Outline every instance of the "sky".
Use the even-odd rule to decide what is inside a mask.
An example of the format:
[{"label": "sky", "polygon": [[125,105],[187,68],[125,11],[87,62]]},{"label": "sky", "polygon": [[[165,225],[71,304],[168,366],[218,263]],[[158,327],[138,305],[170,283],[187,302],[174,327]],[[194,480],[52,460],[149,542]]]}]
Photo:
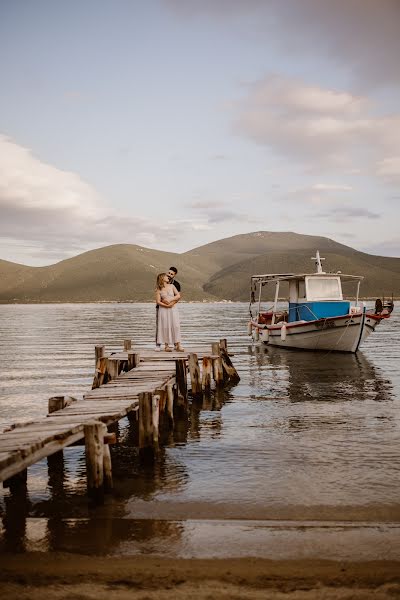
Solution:
[{"label": "sky", "polygon": [[259,231],[285,231],[324,236],[368,253],[400,257],[400,0],[163,0],[34,0],[0,0],[0,259],[31,265],[47,265],[94,248],[126,242],[172,252],[182,252],[231,235]]}]

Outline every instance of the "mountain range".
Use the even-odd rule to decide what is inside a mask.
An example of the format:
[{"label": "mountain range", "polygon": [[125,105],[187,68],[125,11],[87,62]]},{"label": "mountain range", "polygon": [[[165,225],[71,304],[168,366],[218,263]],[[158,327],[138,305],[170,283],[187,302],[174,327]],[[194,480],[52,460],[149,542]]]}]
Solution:
[{"label": "mountain range", "polygon": [[178,270],[177,278],[182,286],[182,299],[187,301],[248,300],[251,275],[256,274],[280,272],[314,272],[314,265],[311,259],[317,249],[326,260],[323,265],[326,271],[361,275],[365,277],[361,290],[362,297],[400,296],[400,258],[385,257],[366,254],[328,238],[287,232],[272,232],[261,231],[235,236],[210,243],[181,254],[154,250],[133,244],[119,244],[92,250],[49,266],[33,267],[0,260],[0,303],[9,303],[127,301],[142,302],[153,300],[156,275],[175,265]]}]

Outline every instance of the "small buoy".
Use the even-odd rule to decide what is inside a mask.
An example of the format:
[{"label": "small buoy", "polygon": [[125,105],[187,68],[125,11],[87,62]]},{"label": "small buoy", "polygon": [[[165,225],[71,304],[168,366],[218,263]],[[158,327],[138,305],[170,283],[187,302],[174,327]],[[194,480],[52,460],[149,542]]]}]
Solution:
[{"label": "small buoy", "polygon": [[262,330],[261,334],[261,338],[263,342],[268,342],[269,338],[269,331],[267,327],[266,329]]},{"label": "small buoy", "polygon": [[248,323],[247,332],[250,337],[252,334],[252,324],[250,320]]},{"label": "small buoy", "polygon": [[256,327],[254,333],[254,339],[255,341],[259,341],[259,331],[258,327]]},{"label": "small buoy", "polygon": [[282,341],[285,341],[286,339],[286,325],[287,324],[283,323],[281,328],[281,332],[280,336]]}]

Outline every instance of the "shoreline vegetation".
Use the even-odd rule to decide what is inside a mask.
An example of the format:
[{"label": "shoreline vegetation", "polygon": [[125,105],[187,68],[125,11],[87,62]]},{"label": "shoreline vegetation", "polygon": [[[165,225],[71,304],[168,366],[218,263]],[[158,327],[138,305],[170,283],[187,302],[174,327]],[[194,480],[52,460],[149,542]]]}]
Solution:
[{"label": "shoreline vegetation", "polygon": [[156,556],[136,556],[104,557],[52,552],[33,552],[24,554],[6,554],[1,556],[0,590],[4,597],[25,600],[41,600],[45,595],[55,600],[70,600],[74,598],[82,600],[100,600],[104,599],[123,600],[133,599],[148,600],[184,599],[203,600],[212,598],[254,600],[268,599],[277,600],[342,600],[374,598],[388,600],[400,596],[400,562],[377,560],[364,562],[311,559],[295,560],[274,560],[257,558],[205,559],[164,558]]}]

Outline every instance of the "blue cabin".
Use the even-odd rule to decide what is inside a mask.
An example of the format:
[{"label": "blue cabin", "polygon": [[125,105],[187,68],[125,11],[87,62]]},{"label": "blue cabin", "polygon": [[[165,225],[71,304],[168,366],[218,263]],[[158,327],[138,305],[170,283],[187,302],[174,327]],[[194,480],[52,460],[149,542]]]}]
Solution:
[{"label": "blue cabin", "polygon": [[343,299],[341,280],[339,275],[330,275],[323,273],[318,273],[314,275],[304,275],[303,277],[295,278],[289,281],[289,312],[288,321],[291,322],[302,320],[307,321],[312,321],[318,319],[345,315],[350,313],[350,302]]}]

